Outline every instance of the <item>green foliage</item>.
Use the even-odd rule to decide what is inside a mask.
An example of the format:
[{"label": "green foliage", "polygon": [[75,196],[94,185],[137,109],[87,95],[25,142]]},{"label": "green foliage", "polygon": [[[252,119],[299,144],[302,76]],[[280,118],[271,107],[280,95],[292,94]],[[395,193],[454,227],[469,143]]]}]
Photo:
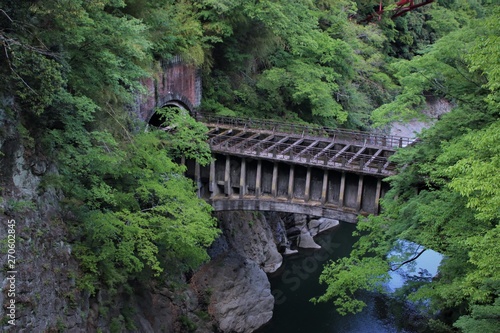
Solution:
[{"label": "green foliage", "polygon": [[470,133],[462,137],[445,148],[444,154],[440,157],[439,162],[446,162],[451,161],[455,163],[446,169],[446,175],[452,179],[448,186],[468,199],[467,206],[474,209],[479,213],[475,217],[480,220],[494,221],[500,219],[500,212],[497,210],[500,205],[500,178],[497,171],[500,165],[500,147],[497,146],[500,141],[500,122],[496,122],[483,130]]},{"label": "green foliage", "polygon": [[[337,311],[343,315],[360,312],[366,305],[364,302],[355,298],[356,292],[361,288],[373,291],[382,291],[382,283],[389,281],[389,276],[387,272],[387,266],[384,266],[383,261],[377,258],[363,258],[361,261],[355,258],[342,258],[325,267],[320,278],[320,282],[327,284],[327,290],[322,296],[312,299],[314,303],[326,301],[332,299]],[[357,276],[353,280],[352,276]]]},{"label": "green foliage", "polygon": [[453,325],[467,332],[493,332],[498,325],[498,301],[500,282],[500,265],[495,261],[500,252],[497,240],[499,235],[499,189],[498,170],[500,166],[498,145],[499,139],[499,114],[495,99],[498,92],[494,67],[498,57],[488,59],[480,48],[496,54],[496,48],[484,40],[495,41],[498,27],[498,12],[493,10],[487,19],[471,20],[471,26],[466,26],[443,37],[423,54],[412,59],[395,62],[391,65],[403,88],[394,102],[385,105],[374,112],[374,120],[380,124],[415,116],[415,110],[422,102],[423,92],[440,95],[452,100],[456,106],[449,114],[443,115],[435,125],[422,133],[417,144],[399,151],[392,159],[402,166],[398,174],[389,178],[391,189],[382,200],[383,214],[358,223],[359,240],[355,245],[350,257],[339,260],[326,267],[320,279],[328,284],[327,292],[315,300],[320,301],[332,300],[342,313],[358,311],[363,305],[356,297],[356,291],[361,289],[372,290],[379,286],[372,281],[382,280],[388,270],[397,268],[399,264],[415,257],[415,252],[396,258],[390,254],[401,240],[411,241],[444,254],[438,275],[430,281],[420,281],[405,290],[408,298],[414,301],[426,301],[431,316],[448,311],[455,311],[461,317],[454,323],[457,318],[428,321],[432,331],[451,331]]},{"label": "green foliage", "polygon": [[14,82],[17,89],[15,93],[19,98],[25,108],[36,114],[40,114],[53,102],[54,98],[59,92],[60,88],[65,82],[60,71],[61,67],[56,61],[34,51],[18,45],[13,45],[8,48],[12,55],[12,61],[8,60],[8,64],[12,69]]},{"label": "green foliage", "polygon": [[193,8],[189,3],[166,0],[107,0],[101,1],[49,0],[45,1],[5,1],[0,12],[0,34],[3,51],[0,60],[4,65],[0,70],[6,79],[0,83],[3,96],[15,96],[17,117],[22,121],[23,140],[31,143],[28,149],[48,155],[58,163],[59,175],[50,175],[44,180],[43,187],[56,186],[64,191],[64,207],[71,212],[65,222],[71,227],[75,253],[85,274],[78,283],[93,292],[104,285],[112,289],[126,286],[130,280],[138,278],[146,279],[160,274],[173,275],[193,269],[208,258],[205,249],[218,233],[209,205],[197,198],[192,181],[183,176],[185,169],[172,161],[181,156],[195,159],[203,165],[210,161],[210,152],[205,140],[206,128],[184,114],[165,114],[166,126],[176,127],[174,131],[147,131],[143,133],[131,133],[132,122],[126,110],[143,89],[140,79],[148,77],[153,59],[168,59],[176,53],[199,65],[204,59],[201,49],[201,24],[192,13]]},{"label": "green foliage", "polygon": [[207,134],[208,128],[203,124],[198,122],[190,116],[188,112],[184,110],[180,110],[176,108],[165,108],[156,110],[164,124],[166,130],[164,135],[165,139],[168,144],[165,148],[169,155],[174,158],[184,157],[190,159],[195,159],[202,165],[206,165],[212,160],[210,148],[206,142],[208,138]]},{"label": "green foliage", "polygon": [[500,17],[500,9],[497,7],[493,7],[493,14],[486,19],[485,24],[486,29],[478,31],[480,38],[476,39],[471,51],[471,53],[466,56],[466,60],[470,63],[470,70],[479,72],[487,77],[487,81],[484,85],[490,92],[486,100],[495,108],[500,107],[500,98],[499,94],[500,88],[500,62],[499,58],[500,54],[500,36],[500,22],[498,18]]},{"label": "green foliage", "polygon": [[188,332],[192,332],[196,331],[197,327],[196,323],[195,323],[189,319],[186,315],[181,315],[179,320],[180,320],[181,325],[185,331],[186,330]]},{"label": "green foliage", "polygon": [[465,332],[477,333],[492,332],[496,332],[500,324],[500,300],[498,297],[493,305],[488,305],[484,306],[478,305],[472,307],[471,315],[460,317],[454,325],[454,326],[460,329]]},{"label": "green foliage", "polygon": [[[14,117],[20,118],[23,140],[30,152],[48,154],[58,162],[59,175],[46,177],[44,186],[59,186],[64,192],[75,252],[86,274],[80,278],[80,285],[92,291],[104,284],[112,290],[133,280],[194,269],[207,258],[205,250],[217,234],[210,207],[195,196],[193,183],[183,176],[184,168],[172,162],[182,156],[196,159],[201,165],[211,161],[204,128],[185,113],[158,109],[164,120],[163,129],[133,133],[130,128],[137,128],[126,112],[157,62],[177,56],[204,69],[204,108],[223,114],[285,119],[303,123],[362,128],[417,117],[427,94],[447,98],[457,107],[423,135],[419,144],[400,151],[393,159],[406,168],[389,179],[392,188],[382,202],[385,214],[359,222],[360,239],[350,257],[328,265],[321,280],[328,285],[327,293],[314,301],[333,300],[343,313],[361,310],[363,303],[355,299],[357,289],[378,290],[387,277],[387,270],[413,257],[410,250],[398,258],[387,254],[404,239],[445,254],[438,279],[409,288],[411,298],[429,299],[434,311],[459,308],[464,315],[455,323],[461,330],[487,329],[498,322],[499,265],[493,260],[498,256],[499,161],[498,157],[500,88],[499,11],[493,1],[451,0],[437,2],[392,21],[386,18],[369,25],[357,25],[354,16],[372,12],[373,0],[265,1],[87,0],[20,1],[4,0],[0,14],[2,96],[15,96]],[[116,318],[112,328],[121,329],[123,318]],[[446,323],[435,321],[433,326],[443,328]]]},{"label": "green foliage", "polygon": [[476,34],[483,29],[483,25],[459,29],[447,35],[426,50],[425,54],[414,57],[411,61],[405,60],[395,61],[390,67],[402,87],[402,91],[393,102],[385,104],[373,111],[372,117],[375,126],[382,126],[395,121],[408,121],[414,118],[420,118],[425,117],[421,112],[425,105],[425,94],[444,97],[454,102],[462,102],[466,97],[468,103],[480,102],[481,96],[484,96],[483,81],[482,77],[469,72],[466,55],[474,48]]},{"label": "green foliage", "polygon": [[[168,274],[193,269],[208,258],[204,248],[208,246],[217,234],[214,220],[210,215],[211,207],[196,196],[193,183],[182,175],[183,168],[173,163],[168,154],[171,147],[171,136],[161,131],[154,131],[136,135],[132,141],[121,147],[108,133],[93,132],[86,146],[77,147],[82,151],[77,153],[74,148],[61,143],[63,152],[60,156],[64,166],[61,171],[64,178],[72,177],[63,182],[65,191],[71,199],[70,209],[80,212],[83,223],[75,223],[75,231],[81,238],[75,249],[76,256],[80,259],[85,270],[96,279],[104,280],[111,287],[115,287],[138,275],[143,278],[146,271],[155,276],[169,268]],[[196,153],[194,147],[191,152]]]},{"label": "green foliage", "polygon": [[[365,84],[361,88],[356,77],[356,70],[362,71],[366,64],[351,45],[361,46],[367,44],[356,33],[354,25],[346,19],[356,8],[351,1],[323,1],[316,3],[299,0],[291,2],[277,2],[265,1],[254,3],[233,1],[231,5],[218,7],[217,22],[232,27],[223,33],[224,42],[213,45],[213,70],[203,82],[211,82],[205,90],[204,107],[227,114],[233,112],[240,115],[297,120],[335,126],[349,122],[349,126],[364,124],[372,99],[376,104],[387,97],[379,98],[380,85],[384,86],[389,82],[378,79],[372,80],[372,73],[364,72],[363,80]],[[379,85],[378,89],[367,90],[373,81]],[[380,66],[372,62],[370,69]],[[354,114],[348,119],[348,111]],[[371,52],[366,57],[377,55]]]}]

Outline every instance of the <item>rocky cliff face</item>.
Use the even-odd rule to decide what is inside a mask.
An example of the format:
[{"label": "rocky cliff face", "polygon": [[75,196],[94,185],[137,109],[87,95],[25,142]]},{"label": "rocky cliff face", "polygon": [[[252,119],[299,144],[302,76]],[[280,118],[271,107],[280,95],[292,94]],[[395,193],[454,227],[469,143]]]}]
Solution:
[{"label": "rocky cliff face", "polygon": [[217,327],[223,332],[236,332],[247,333],[252,332],[267,322],[271,319],[274,302],[266,272],[274,272],[282,264],[282,256],[278,251],[272,229],[264,215],[256,212],[226,212],[217,214],[223,234],[213,247],[211,253],[214,259],[203,267],[194,275],[191,285],[198,295],[204,294],[207,300],[207,309]]},{"label": "rocky cliff face", "polygon": [[[0,295],[2,324],[5,331],[26,332],[41,332],[59,329],[63,329],[68,332],[77,332],[85,328],[88,305],[88,297],[82,297],[76,287],[76,279],[78,275],[78,265],[71,255],[71,247],[68,243],[67,234],[58,203],[61,197],[56,190],[42,187],[42,180],[44,175],[57,172],[53,165],[37,152],[35,145],[20,134],[18,121],[13,117],[8,117],[4,110],[0,110],[0,119],[2,131],[0,138],[0,147],[2,155],[0,162],[1,193],[0,238],[5,245],[9,239],[15,240],[10,247],[2,246],[1,250],[0,261],[4,270],[0,271],[3,291]],[[13,304],[14,308],[5,308],[6,304]]]},{"label": "rocky cliff face", "polygon": [[297,252],[290,247],[319,248],[313,239],[316,234],[337,225],[338,221],[327,219],[310,219],[307,215],[286,214],[271,212],[262,213],[258,212],[217,212],[223,234],[212,247],[211,254],[214,259],[199,270],[192,279],[191,286],[200,300],[205,300],[207,312],[213,319],[214,325],[223,332],[250,333],[269,321],[273,314],[274,301],[266,273],[273,273],[281,266],[283,259],[282,255]]},{"label": "rocky cliff face", "polygon": [[189,300],[193,299],[188,290],[172,292],[171,288],[148,286],[141,292],[131,296],[118,295],[110,296],[103,290],[92,297],[78,288],[78,280],[81,275],[78,263],[72,255],[71,239],[65,221],[69,213],[62,210],[59,203],[62,198],[62,194],[46,184],[43,177],[57,174],[57,168],[38,149],[36,142],[24,135],[19,119],[0,108],[0,243],[0,255],[2,290],[0,294],[0,304],[1,332],[118,332],[128,327],[128,331],[149,332],[186,332],[185,328],[179,318],[190,310]]}]

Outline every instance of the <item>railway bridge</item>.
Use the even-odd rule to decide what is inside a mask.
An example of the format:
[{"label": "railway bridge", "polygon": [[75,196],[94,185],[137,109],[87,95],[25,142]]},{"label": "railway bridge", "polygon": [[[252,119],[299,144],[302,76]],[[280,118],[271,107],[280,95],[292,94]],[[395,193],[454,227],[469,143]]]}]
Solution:
[{"label": "railway bridge", "polygon": [[281,211],[333,218],[353,223],[357,221],[358,215],[379,214],[379,201],[388,189],[388,185],[382,179],[396,173],[396,165],[388,159],[397,149],[410,143],[410,138],[355,131],[306,126],[288,123],[197,114],[197,118],[209,127],[208,138],[214,158],[210,165],[203,167],[193,161],[181,161],[187,165],[187,175],[196,181],[199,196],[208,200],[216,211],[234,210]]},{"label": "railway bridge", "polygon": [[133,110],[140,118],[152,124],[159,120],[154,108],[169,106],[177,106],[188,110],[209,128],[208,139],[215,160],[208,166],[201,167],[192,160],[183,160],[187,167],[187,175],[196,181],[199,196],[209,201],[216,211],[237,210],[277,211],[306,214],[333,218],[349,222],[356,222],[358,215],[375,214],[379,213],[379,200],[388,191],[388,185],[382,179],[395,173],[395,165],[389,159],[397,149],[411,143],[408,138],[353,131],[301,125],[272,121],[232,118],[196,113],[201,101],[201,79],[198,69],[193,65],[187,64],[178,56],[167,62],[161,64],[160,69],[153,78],[144,80],[143,84],[147,93],[139,97]]}]

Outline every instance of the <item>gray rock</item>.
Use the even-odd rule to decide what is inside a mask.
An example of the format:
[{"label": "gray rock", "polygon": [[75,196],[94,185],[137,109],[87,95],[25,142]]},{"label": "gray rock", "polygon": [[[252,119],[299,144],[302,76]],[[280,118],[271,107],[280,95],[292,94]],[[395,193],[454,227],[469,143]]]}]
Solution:
[{"label": "gray rock", "polygon": [[313,248],[318,249],[322,247],[316,243],[311,235],[308,230],[303,230],[300,235],[298,239],[298,243],[297,246],[303,248]]},{"label": "gray rock", "polygon": [[339,221],[337,220],[326,218],[320,218],[318,219],[313,219],[309,221],[308,226],[309,232],[311,235],[313,237],[320,233],[324,231],[332,228],[338,225],[339,225]]},{"label": "gray rock", "polygon": [[251,333],[269,321],[272,317],[274,302],[274,298],[271,293],[270,284],[266,274],[255,262],[248,260],[235,253],[228,253],[227,255],[210,262],[194,275],[192,285],[196,287],[199,295],[210,290],[208,312],[214,319],[222,332]]},{"label": "gray rock", "polygon": [[235,251],[243,257],[253,261],[263,268],[266,273],[271,273],[277,270],[281,266],[283,258],[279,252],[270,226],[264,215],[259,213],[245,212],[239,212],[229,212],[219,213],[218,216],[222,229],[229,245],[230,251]]}]

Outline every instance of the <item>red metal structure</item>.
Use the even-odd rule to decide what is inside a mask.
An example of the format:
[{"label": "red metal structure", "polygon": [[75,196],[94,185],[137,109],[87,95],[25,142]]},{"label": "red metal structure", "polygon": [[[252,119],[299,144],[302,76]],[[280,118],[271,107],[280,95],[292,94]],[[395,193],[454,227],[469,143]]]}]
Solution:
[{"label": "red metal structure", "polygon": [[[395,3],[396,8],[387,9],[387,11],[394,12],[391,16],[392,19],[403,15],[415,9],[431,3],[436,0],[400,0]],[[382,0],[380,0],[379,4],[378,9],[376,9],[374,13],[366,17],[364,20],[360,21],[360,23],[372,21],[376,16],[380,20],[382,14],[386,11],[383,7]]]}]

